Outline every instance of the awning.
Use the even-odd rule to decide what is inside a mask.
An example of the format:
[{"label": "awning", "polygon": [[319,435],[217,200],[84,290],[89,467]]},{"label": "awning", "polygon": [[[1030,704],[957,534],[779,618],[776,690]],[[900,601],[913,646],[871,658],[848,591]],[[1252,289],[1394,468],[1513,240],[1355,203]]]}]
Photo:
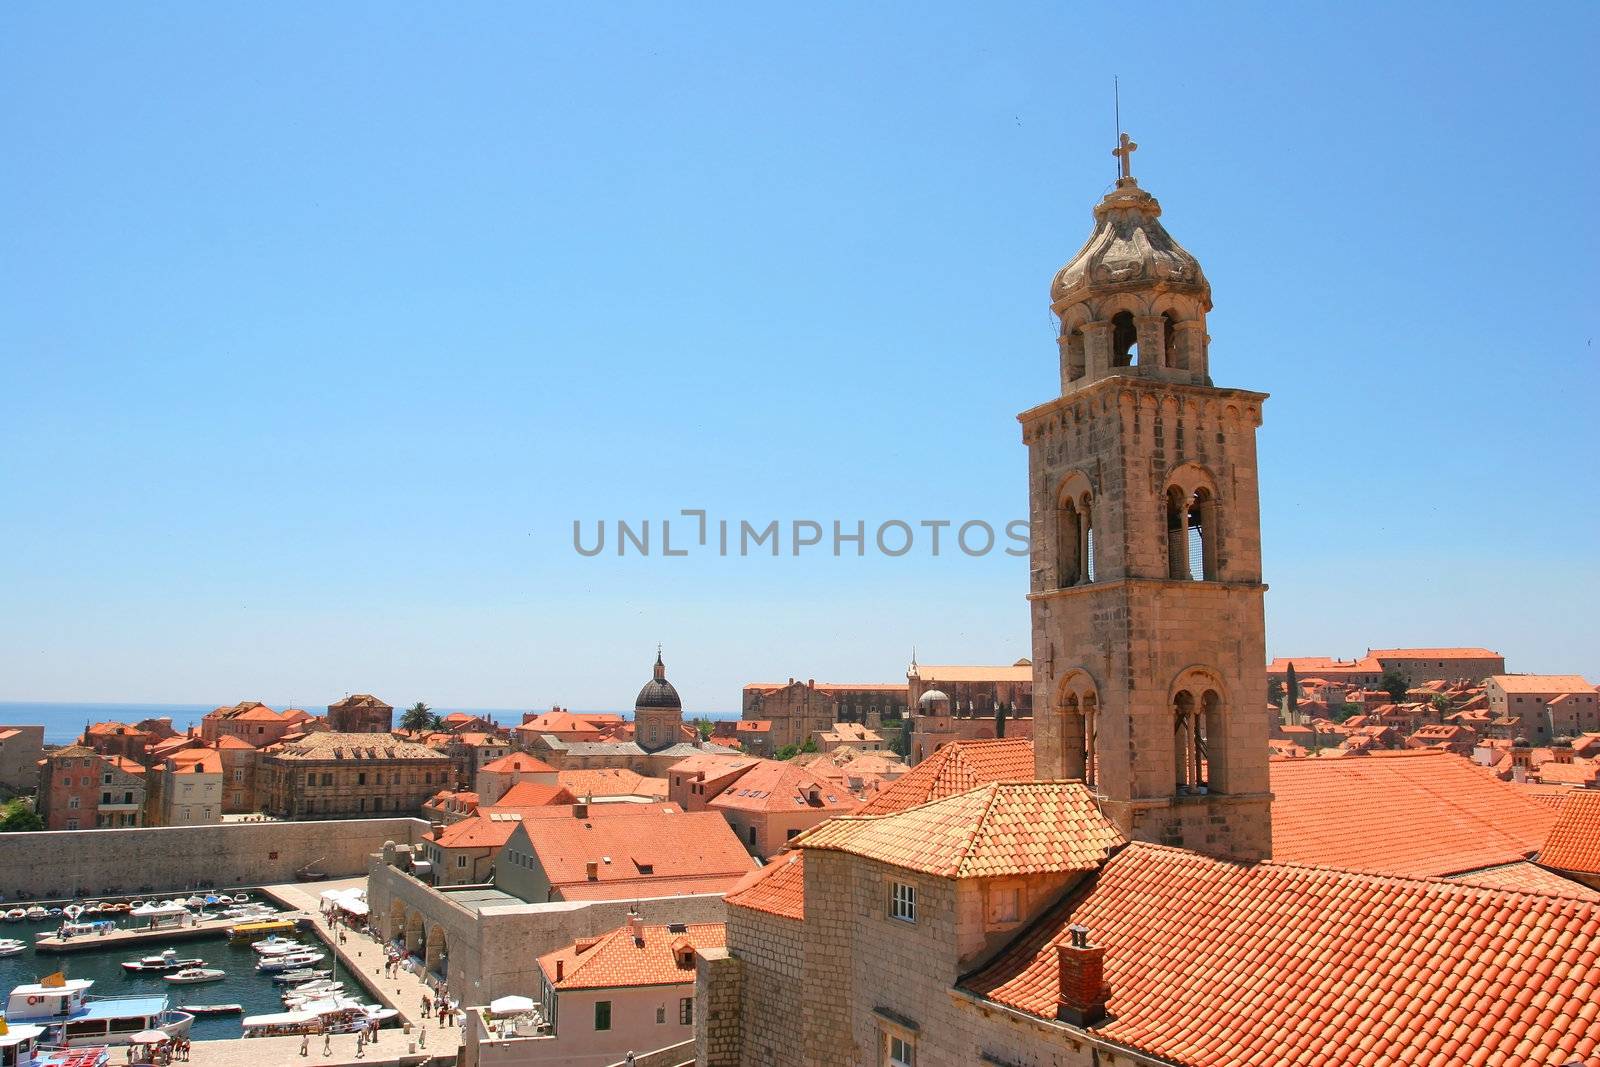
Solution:
[{"label": "awning", "polygon": [[519,1012],[531,1011],[536,1006],[532,999],[524,996],[508,995],[491,1001],[489,1007],[492,1014],[509,1014]]},{"label": "awning", "polygon": [[351,898],[340,898],[335,902],[340,909],[353,915],[364,916],[368,914],[369,910],[367,903],[363,900]]}]

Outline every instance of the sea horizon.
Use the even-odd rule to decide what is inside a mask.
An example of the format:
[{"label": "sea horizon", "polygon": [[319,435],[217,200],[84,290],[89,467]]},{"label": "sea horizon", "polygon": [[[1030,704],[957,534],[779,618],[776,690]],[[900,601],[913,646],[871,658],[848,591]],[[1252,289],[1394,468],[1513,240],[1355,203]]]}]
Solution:
[{"label": "sea horizon", "polygon": [[[181,730],[198,724],[203,717],[220,705],[212,704],[101,701],[97,702],[0,701],[0,725],[43,725],[45,744],[70,744],[81,736],[87,724],[108,721],[134,722],[146,718],[171,717],[174,728]],[[513,726],[521,722],[521,716],[534,710],[530,708],[480,708],[449,705],[432,708],[438,714],[461,712],[480,716],[502,725]],[[686,722],[703,716],[713,720],[739,719],[739,711],[686,710],[684,714]],[[631,717],[632,709],[583,709],[569,708],[564,710],[587,713],[611,713]],[[289,702],[263,702],[277,710],[300,706]],[[304,708],[313,714],[323,714],[325,709]],[[403,708],[396,707],[396,722]]]}]

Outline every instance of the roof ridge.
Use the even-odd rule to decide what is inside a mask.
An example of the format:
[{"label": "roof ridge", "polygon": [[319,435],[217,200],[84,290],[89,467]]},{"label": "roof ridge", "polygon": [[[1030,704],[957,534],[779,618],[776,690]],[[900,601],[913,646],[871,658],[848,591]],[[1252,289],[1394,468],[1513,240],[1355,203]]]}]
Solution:
[{"label": "roof ridge", "polygon": [[952,873],[959,877],[976,847],[980,835],[983,831],[989,814],[995,803],[1002,783],[994,782],[977,788],[988,790],[988,796],[985,801],[981,812],[973,824],[972,829],[960,851],[960,855],[952,869]]}]

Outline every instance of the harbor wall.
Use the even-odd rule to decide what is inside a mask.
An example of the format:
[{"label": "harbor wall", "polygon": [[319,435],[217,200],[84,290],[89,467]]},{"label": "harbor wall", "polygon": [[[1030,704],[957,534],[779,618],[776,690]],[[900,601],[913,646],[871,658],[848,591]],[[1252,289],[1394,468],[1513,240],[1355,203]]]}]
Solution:
[{"label": "harbor wall", "polygon": [[191,888],[207,880],[219,887],[250,887],[295,880],[297,869],[310,866],[334,878],[364,874],[369,854],[381,851],[385,842],[416,844],[430,828],[424,820],[405,818],[303,822],[257,822],[185,827],[136,828],[0,834],[0,892],[8,900],[51,900],[82,896],[134,895]]}]

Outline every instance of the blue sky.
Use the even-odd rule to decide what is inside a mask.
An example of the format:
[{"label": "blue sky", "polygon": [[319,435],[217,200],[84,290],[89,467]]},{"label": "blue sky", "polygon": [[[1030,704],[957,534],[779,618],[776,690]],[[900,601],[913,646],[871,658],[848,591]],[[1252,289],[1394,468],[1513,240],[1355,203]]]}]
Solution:
[{"label": "blue sky", "polygon": [[0,699],[325,703],[348,691],[476,707],[626,706],[660,642],[689,707],[732,708],[746,679],[897,679],[914,644],[924,662],[1007,662],[1029,653],[1025,561],[1005,556],[582,558],[571,549],[572,520],[659,519],[696,506],[737,521],[1023,518],[1026,460],[1013,415],[1052,396],[1057,372],[1047,282],[1088,234],[1091,207],[1113,180],[1111,75],[1121,75],[1123,121],[1140,145],[1134,168],[1213,283],[1212,364],[1217,384],[1270,391],[1260,444],[1270,654],[1358,654],[1370,645],[1481,644],[1505,651],[1513,670],[1600,673],[1595,420],[1597,97],[1592,82],[1600,18],[1592,4],[1549,4],[1536,20],[1501,6],[1045,5],[459,5],[7,5],[0,13],[0,196]]}]

